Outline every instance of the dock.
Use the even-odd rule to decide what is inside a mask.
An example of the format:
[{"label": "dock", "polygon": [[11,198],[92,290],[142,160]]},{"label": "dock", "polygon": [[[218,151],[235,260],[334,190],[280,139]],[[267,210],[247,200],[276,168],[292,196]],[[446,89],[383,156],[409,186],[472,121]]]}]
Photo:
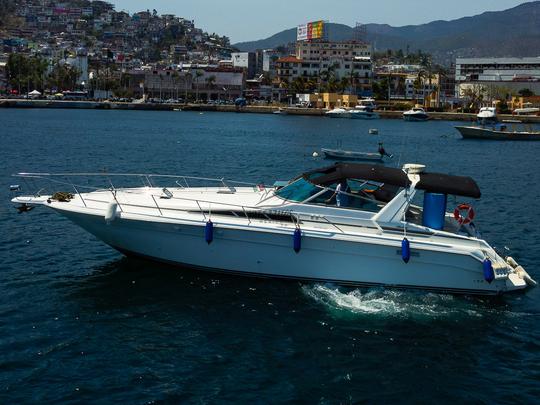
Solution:
[{"label": "dock", "polygon": [[[81,101],[14,99],[0,99],[0,108],[46,108],[79,109],[124,110],[151,111],[174,111],[179,110],[186,111],[251,113],[270,114],[277,110],[280,106],[264,105],[250,105],[239,108],[234,105],[196,104],[133,103],[101,101]],[[434,120],[457,121],[467,121],[471,122],[476,120],[476,114],[472,113],[440,112],[429,112],[430,118]],[[324,116],[326,110],[314,108],[288,107],[280,107],[289,115],[316,116]],[[523,123],[540,123],[540,116],[524,115],[498,114],[500,121],[509,120],[518,120]],[[402,119],[402,111],[376,110],[383,119]]]}]

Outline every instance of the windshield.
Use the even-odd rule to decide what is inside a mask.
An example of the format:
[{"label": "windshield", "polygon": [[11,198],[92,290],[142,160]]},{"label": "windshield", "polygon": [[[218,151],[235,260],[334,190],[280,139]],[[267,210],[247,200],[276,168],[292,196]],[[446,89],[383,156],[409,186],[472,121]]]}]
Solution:
[{"label": "windshield", "polygon": [[316,194],[322,190],[322,189],[307,181],[303,178],[300,178],[292,183],[282,188],[276,192],[276,195],[282,198],[293,201],[301,202]]},{"label": "windshield", "polygon": [[[371,182],[367,182],[349,179],[345,181],[340,181],[341,185],[338,189],[338,183],[326,185],[326,192],[322,186],[315,185],[303,178],[299,178],[292,183],[275,192],[277,196],[287,200],[298,202],[302,202],[309,199],[309,204],[329,206],[374,212],[378,212],[384,203],[378,200],[376,193],[380,186]],[[310,198],[317,194],[319,195],[314,198]]]}]

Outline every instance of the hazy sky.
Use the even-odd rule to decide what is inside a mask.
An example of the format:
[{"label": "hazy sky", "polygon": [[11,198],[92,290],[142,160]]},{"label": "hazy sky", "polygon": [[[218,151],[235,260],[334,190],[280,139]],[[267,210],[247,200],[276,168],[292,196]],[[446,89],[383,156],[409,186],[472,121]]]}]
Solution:
[{"label": "hazy sky", "polygon": [[523,0],[314,0],[142,0],[110,0],[118,9],[132,12],[155,8],[159,14],[169,13],[195,20],[196,26],[208,31],[229,36],[233,43],[242,41],[262,39],[280,31],[308,21],[321,19],[353,26],[356,22],[371,23],[386,23],[396,26],[419,24],[441,19],[448,20],[477,14],[487,11],[497,11],[513,7],[527,1]]}]

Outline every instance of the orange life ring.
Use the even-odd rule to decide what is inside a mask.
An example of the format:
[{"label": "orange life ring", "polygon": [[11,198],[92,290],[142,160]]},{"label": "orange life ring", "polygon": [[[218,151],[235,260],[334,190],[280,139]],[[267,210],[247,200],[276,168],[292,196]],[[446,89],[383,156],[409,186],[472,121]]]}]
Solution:
[{"label": "orange life ring", "polygon": [[[460,204],[455,208],[454,213],[454,217],[459,224],[463,225],[471,223],[475,216],[475,212],[473,208],[473,207],[468,204]],[[467,212],[465,216],[464,217],[461,213],[463,211]]]}]

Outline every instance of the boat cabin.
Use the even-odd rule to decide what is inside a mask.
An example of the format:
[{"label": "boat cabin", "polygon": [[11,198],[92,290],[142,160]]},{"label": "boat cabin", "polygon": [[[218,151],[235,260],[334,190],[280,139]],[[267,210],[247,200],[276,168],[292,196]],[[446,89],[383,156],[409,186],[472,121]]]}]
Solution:
[{"label": "boat cabin", "polygon": [[[407,165],[402,169],[392,168],[376,165],[353,163],[336,163],[336,164],[304,173],[276,191],[275,195],[287,201],[307,205],[338,209],[359,211],[368,215],[358,215],[364,218],[387,224],[401,224],[405,216],[406,222],[438,230],[448,230],[455,231],[455,224],[446,217],[447,195],[452,195],[479,199],[481,194],[476,182],[470,177],[458,176],[420,171],[418,165]],[[421,206],[411,204],[418,189],[424,191],[424,200]],[[416,171],[409,168],[416,167]]]}]

